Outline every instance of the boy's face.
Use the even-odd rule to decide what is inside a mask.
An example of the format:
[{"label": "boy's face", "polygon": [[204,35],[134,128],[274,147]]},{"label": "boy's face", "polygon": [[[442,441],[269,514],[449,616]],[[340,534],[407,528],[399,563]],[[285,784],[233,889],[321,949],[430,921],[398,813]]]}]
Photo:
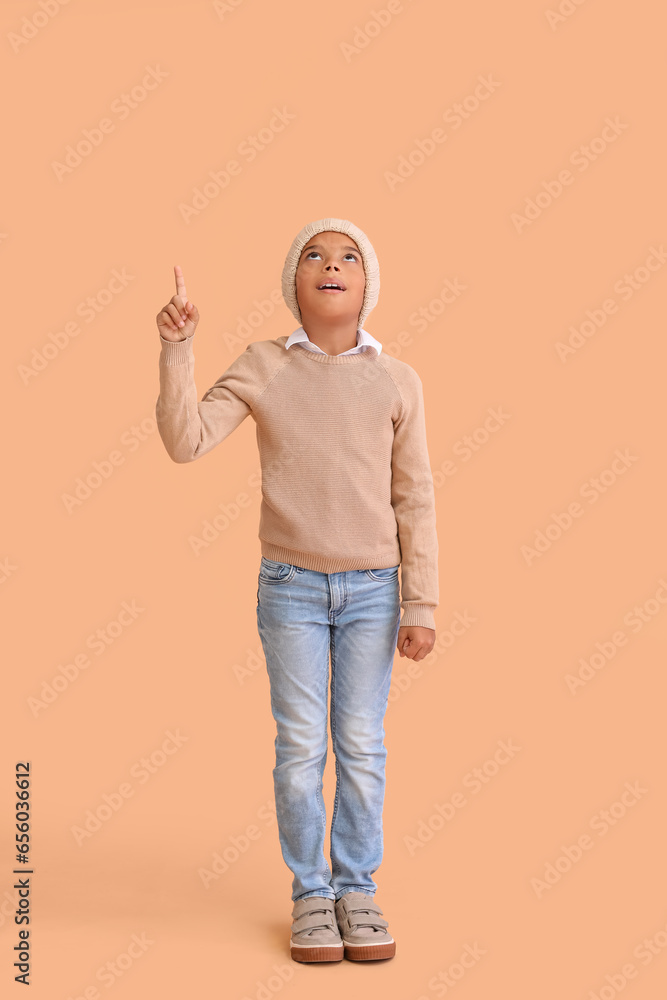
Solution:
[{"label": "boy's face", "polygon": [[[348,234],[326,231],[317,234],[309,239],[301,254],[295,277],[297,299],[304,324],[309,316],[344,320],[352,318],[357,320],[363,303],[365,284],[365,274],[361,254],[355,241]],[[327,283],[339,284],[343,291],[321,290],[320,286]]]}]

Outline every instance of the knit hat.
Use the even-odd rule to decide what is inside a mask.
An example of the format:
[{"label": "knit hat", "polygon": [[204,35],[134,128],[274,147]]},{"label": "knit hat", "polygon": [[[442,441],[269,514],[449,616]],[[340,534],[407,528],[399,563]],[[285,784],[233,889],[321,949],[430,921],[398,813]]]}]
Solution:
[{"label": "knit hat", "polygon": [[302,250],[311,237],[321,232],[331,231],[348,234],[355,241],[361,254],[366,279],[363,301],[358,320],[358,327],[362,328],[367,316],[377,303],[380,285],[379,266],[375,252],[365,233],[350,221],[336,218],[326,218],[309,223],[303,227],[294,240],[287,255],[282,273],[282,292],[286,304],[301,325],[302,319],[297,299],[295,275]]}]

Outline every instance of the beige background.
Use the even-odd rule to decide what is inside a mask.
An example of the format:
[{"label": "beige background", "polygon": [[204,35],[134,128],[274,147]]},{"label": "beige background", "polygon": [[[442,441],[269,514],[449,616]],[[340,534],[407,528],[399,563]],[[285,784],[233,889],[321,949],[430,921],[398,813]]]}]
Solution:
[{"label": "beige background", "polygon": [[[35,998],[197,996],[302,998],[377,989],[386,997],[662,998],[667,984],[664,737],[667,588],[664,367],[665,248],[664,22],[655,3],[561,2],[501,4],[303,2],[161,3],[33,1],[2,4],[3,163],[0,256],[4,286],[2,616],[4,645],[1,796],[0,973],[3,995],[14,995],[14,764],[27,759],[32,765],[32,994]],[[202,461],[180,467],[169,460],[154,425],[159,346],[155,315],[174,292],[173,265],[180,262],[201,317],[195,350],[199,398],[250,341],[288,335],[297,325],[279,297],[281,264],[296,232],[308,221],[329,215],[349,218],[367,232],[380,258],[382,291],[366,328],[423,379],[437,503],[441,589],[436,649],[419,667],[397,656],[387,726],[385,857],[375,880],[398,949],[394,961],[303,967],[288,958],[291,874],[281,859],[273,803],[274,726],[255,616],[259,545],[258,458],[251,419]],[[232,158],[241,170],[188,222],[180,209]],[[57,163],[105,118],[112,124],[81,162],[59,177]],[[229,516],[199,552],[191,542],[225,509]],[[98,469],[87,497],[68,509],[67,498]],[[263,147],[250,162],[242,144],[250,134],[263,135]],[[276,108],[294,116],[280,132],[266,132]],[[205,887],[201,874],[219,857],[229,862]],[[334,787],[331,748],[324,789],[330,815]],[[253,311],[273,294],[278,303],[256,324]],[[98,829],[77,840],[77,831],[99,810]],[[431,155],[416,155],[434,129],[441,129]],[[411,175],[391,185],[401,162],[412,163]],[[430,307],[430,321],[417,328],[413,314]],[[584,325],[565,361],[558,351]],[[548,528],[542,554],[525,555]],[[443,302],[447,281],[465,290]],[[533,221],[516,221],[537,198]],[[88,644],[99,628],[109,644]]]}]

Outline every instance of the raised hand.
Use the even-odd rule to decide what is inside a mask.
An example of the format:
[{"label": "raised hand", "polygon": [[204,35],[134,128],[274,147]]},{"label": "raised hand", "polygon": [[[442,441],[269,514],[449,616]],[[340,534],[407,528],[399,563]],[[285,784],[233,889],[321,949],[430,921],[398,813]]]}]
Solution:
[{"label": "raised hand", "polygon": [[199,314],[195,305],[188,301],[185,283],[182,270],[179,265],[175,265],[174,269],[176,284],[176,293],[157,315],[156,320],[160,336],[169,341],[181,341],[194,335],[199,319]]}]

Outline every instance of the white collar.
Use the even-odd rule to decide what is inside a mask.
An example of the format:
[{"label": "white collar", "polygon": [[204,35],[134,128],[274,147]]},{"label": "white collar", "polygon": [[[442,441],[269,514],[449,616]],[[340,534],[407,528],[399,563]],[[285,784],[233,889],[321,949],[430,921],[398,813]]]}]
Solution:
[{"label": "white collar", "polygon": [[[357,342],[356,346],[365,346],[374,348],[379,356],[382,350],[382,344],[378,341],[367,331],[362,328],[357,328]],[[325,353],[316,345],[311,342],[311,341],[302,325],[287,338],[284,346],[287,350],[295,343],[306,341],[316,350]]]}]

